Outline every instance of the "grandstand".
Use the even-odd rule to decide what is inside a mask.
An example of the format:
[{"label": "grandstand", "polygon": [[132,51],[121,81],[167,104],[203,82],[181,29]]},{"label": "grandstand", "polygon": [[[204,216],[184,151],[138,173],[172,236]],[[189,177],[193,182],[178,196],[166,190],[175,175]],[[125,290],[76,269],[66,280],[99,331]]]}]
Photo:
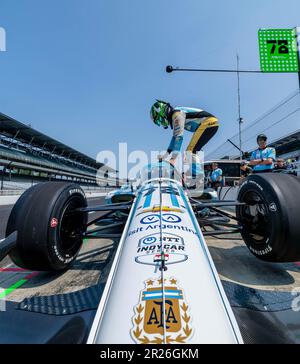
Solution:
[{"label": "grandstand", "polygon": [[[105,186],[114,184],[118,184],[116,171],[96,161],[92,158],[20,122],[0,113],[0,158],[1,190],[24,190],[36,183],[47,181],[73,181],[87,188],[95,188],[100,186]],[[99,174],[99,168],[104,171]]]},{"label": "grandstand", "polygon": [[[287,135],[272,142],[270,145],[271,146],[275,148],[279,157],[285,159],[296,159],[300,157],[300,130],[294,133]],[[300,121],[299,119],[299,123],[300,125]]]}]

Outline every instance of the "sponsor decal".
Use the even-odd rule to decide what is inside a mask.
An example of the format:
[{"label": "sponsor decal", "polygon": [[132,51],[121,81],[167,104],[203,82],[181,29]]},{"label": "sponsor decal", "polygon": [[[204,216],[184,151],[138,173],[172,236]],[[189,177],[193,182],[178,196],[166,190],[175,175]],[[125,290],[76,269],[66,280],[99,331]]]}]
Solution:
[{"label": "sponsor decal", "polygon": [[134,235],[140,232],[143,232],[144,230],[144,228],[142,227],[138,227],[140,228],[137,228],[129,232],[128,235],[129,237]]},{"label": "sponsor decal", "polygon": [[171,212],[180,213],[184,213],[183,209],[172,207],[164,206],[160,207],[159,205],[154,205],[154,206],[148,209],[145,209],[137,214],[137,216],[138,216],[145,213],[153,213],[162,211],[163,212]]},{"label": "sponsor decal", "polygon": [[73,189],[69,191],[69,195],[78,194],[82,194],[80,195],[85,196],[82,190],[77,188],[78,189]]},{"label": "sponsor decal", "polygon": [[132,230],[128,233],[128,237],[130,237],[135,235],[138,233],[142,233],[150,231],[159,230],[160,228],[163,230],[176,230],[185,232],[190,233],[194,235],[198,235],[196,231],[186,226],[179,225],[163,224],[161,225],[157,224],[155,225],[149,225],[145,227],[144,226],[136,228],[137,229]]},{"label": "sponsor decal", "polygon": [[50,223],[50,227],[52,228],[56,228],[58,225],[58,219],[54,218],[52,218]]},{"label": "sponsor decal", "polygon": [[155,214],[150,214],[152,215],[145,216],[145,217],[141,219],[140,223],[143,224],[151,224],[156,223],[160,221],[160,216]]},{"label": "sponsor decal", "polygon": [[72,256],[71,258],[69,254],[64,255],[66,256],[64,257],[62,256],[58,250],[57,246],[55,245],[53,248],[54,251],[57,258],[62,262],[67,264],[74,260],[74,259]]},{"label": "sponsor decal", "polygon": [[271,246],[266,246],[268,247],[263,250],[257,250],[251,247],[251,246],[249,247],[250,251],[251,251],[255,254],[259,256],[262,256],[267,255],[267,254],[272,252],[273,250]]},{"label": "sponsor decal", "polygon": [[145,289],[141,292],[139,302],[134,309],[133,326],[131,331],[131,335],[135,343],[142,344],[183,344],[188,342],[192,338],[193,330],[191,323],[190,308],[185,299],[183,289],[179,287],[178,280],[174,278],[164,279],[150,279],[145,282]]},{"label": "sponsor decal", "polygon": [[[160,221],[160,215],[156,214],[150,214],[152,215],[145,216],[145,217],[141,219],[140,223],[144,225],[154,224]],[[180,217],[174,214],[168,214],[164,213],[163,215],[162,213],[162,221],[168,223],[179,223],[183,220]]]},{"label": "sponsor decal", "polygon": [[163,214],[162,216],[162,220],[167,223],[179,223],[183,220],[178,216],[173,214]]},{"label": "sponsor decal", "polygon": [[165,266],[184,262],[188,260],[188,256],[186,250],[184,239],[179,236],[170,233],[164,234],[161,239],[160,232],[140,239],[137,250],[137,254],[135,258],[136,263],[147,265],[158,266],[163,260]]},{"label": "sponsor decal", "polygon": [[142,246],[144,245],[148,246],[146,245],[151,245],[156,243],[157,241],[157,237],[155,236],[150,236],[146,237],[140,240],[139,246],[142,245]]}]

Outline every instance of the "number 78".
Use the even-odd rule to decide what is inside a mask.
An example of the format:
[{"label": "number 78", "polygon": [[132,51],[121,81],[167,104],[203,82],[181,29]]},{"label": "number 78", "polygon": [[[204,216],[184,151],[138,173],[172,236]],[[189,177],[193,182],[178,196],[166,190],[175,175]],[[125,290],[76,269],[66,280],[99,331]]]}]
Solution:
[{"label": "number 78", "polygon": [[279,46],[278,53],[281,54],[288,54],[289,52],[288,45],[288,41],[286,40],[269,40],[268,39],[267,44],[271,44],[273,45],[271,49],[271,54],[274,54],[276,50],[277,46]]}]

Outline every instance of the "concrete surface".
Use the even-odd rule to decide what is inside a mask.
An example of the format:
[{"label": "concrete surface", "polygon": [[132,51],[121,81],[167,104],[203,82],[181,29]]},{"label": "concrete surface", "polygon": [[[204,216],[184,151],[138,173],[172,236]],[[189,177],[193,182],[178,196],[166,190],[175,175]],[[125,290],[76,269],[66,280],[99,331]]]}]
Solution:
[{"label": "concrete surface", "polygon": [[233,282],[242,285],[258,289],[282,292],[290,292],[295,288],[300,287],[300,263],[287,263],[283,264],[263,262],[252,255],[244,243],[242,239],[236,240],[239,236],[232,236],[232,240],[223,240],[215,239],[210,237],[206,239],[208,246],[217,270],[221,279]]}]

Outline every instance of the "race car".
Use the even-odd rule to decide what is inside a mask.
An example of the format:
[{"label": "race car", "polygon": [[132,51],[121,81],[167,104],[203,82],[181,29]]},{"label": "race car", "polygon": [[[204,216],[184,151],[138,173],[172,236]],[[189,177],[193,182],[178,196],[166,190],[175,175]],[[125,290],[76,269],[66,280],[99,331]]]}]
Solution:
[{"label": "race car", "polygon": [[[111,239],[120,238],[117,250],[89,337],[88,342],[110,344],[114,343],[165,344],[192,343],[243,343],[242,337],[206,244],[205,236],[227,237],[237,233],[241,235],[252,254],[262,260],[272,262],[294,262],[300,260],[300,225],[298,221],[300,213],[300,180],[293,176],[280,174],[259,174],[248,177],[241,186],[237,201],[198,201],[188,197],[188,192],[183,188],[180,174],[166,162],[161,161],[145,167],[141,174],[140,186],[134,199],[110,205],[88,207],[85,195],[79,186],[71,183],[53,182],[39,184],[26,191],[15,204],[8,221],[5,240],[0,243],[0,260],[8,255],[15,264],[22,268],[38,271],[62,271],[69,268],[78,255],[84,239],[106,238]],[[87,213],[100,211],[105,213],[87,223]],[[236,214],[230,214],[224,208],[236,207]]]},{"label": "race car", "polygon": [[208,200],[213,201],[211,200],[217,201],[218,199],[218,192],[215,190],[211,188],[204,188],[204,190],[200,192],[193,190],[189,190],[189,196],[196,199],[203,200]]},{"label": "race car", "polygon": [[109,204],[120,203],[120,202],[133,200],[135,196],[134,192],[134,188],[132,185],[126,184],[122,186],[121,187],[121,188],[110,192],[106,195],[105,200],[107,204]]}]

